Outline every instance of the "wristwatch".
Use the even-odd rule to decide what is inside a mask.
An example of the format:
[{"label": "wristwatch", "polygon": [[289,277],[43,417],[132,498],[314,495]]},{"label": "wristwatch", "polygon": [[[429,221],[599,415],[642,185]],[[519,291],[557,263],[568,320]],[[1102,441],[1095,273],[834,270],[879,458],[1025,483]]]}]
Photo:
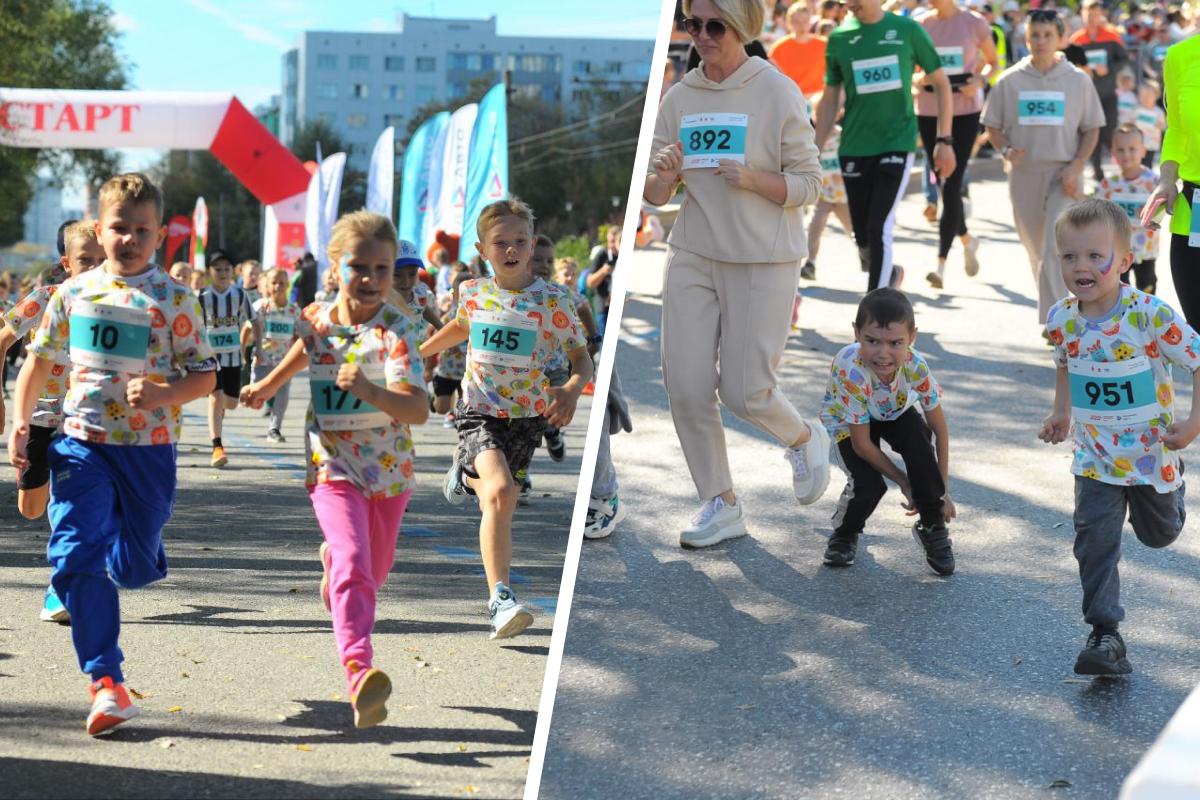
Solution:
[{"label": "wristwatch", "polygon": [[936,143],[943,144],[949,146],[953,146],[954,142],[953,136],[940,136],[935,139]]}]

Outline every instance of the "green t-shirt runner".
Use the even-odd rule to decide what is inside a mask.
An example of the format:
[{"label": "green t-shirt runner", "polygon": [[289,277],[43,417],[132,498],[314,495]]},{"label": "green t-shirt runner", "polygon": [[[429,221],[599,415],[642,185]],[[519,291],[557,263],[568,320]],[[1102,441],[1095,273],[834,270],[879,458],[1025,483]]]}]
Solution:
[{"label": "green t-shirt runner", "polygon": [[846,97],[839,155],[861,157],[890,152],[910,152],[916,149],[918,132],[911,89],[914,67],[919,66],[928,73],[941,68],[940,57],[928,33],[914,20],[888,12],[875,24],[864,24],[852,16],[829,36],[826,51],[826,85],[845,87]]}]

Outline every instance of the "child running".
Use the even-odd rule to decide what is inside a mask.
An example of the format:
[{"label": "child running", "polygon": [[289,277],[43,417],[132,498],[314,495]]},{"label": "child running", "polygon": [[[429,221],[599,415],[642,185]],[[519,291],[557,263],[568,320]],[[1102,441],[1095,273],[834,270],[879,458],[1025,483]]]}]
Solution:
[{"label": "child running", "polygon": [[[833,567],[850,566],[854,561],[859,535],[887,489],[884,476],[898,485],[905,498],[903,507],[920,518],[913,526],[913,536],[924,549],[928,565],[941,577],[953,574],[955,563],[946,524],[957,515],[948,491],[949,435],[941,404],[941,389],[922,355],[913,346],[917,332],[913,308],[904,293],[885,287],[868,292],[859,305],[854,325],[856,342],[842,349],[835,357],[820,416],[832,440],[838,463],[848,478],[833,518],[834,529],[824,555],[824,564]],[[878,446],[881,438],[905,461],[901,470]],[[936,450],[930,439],[931,430],[936,439]]]},{"label": "child running", "polygon": [[[466,363],[466,344],[461,344],[449,348],[440,353],[435,366],[432,385],[434,393],[432,407],[435,412],[444,415],[443,427],[454,427],[454,406],[455,396],[462,399],[462,382],[465,375]],[[443,324],[448,324],[456,318],[458,310],[460,286],[475,277],[460,264],[463,268],[457,271],[452,281],[450,294],[445,296],[445,309],[443,317]]]},{"label": "child running", "polygon": [[344,668],[356,727],[367,728],[384,722],[391,685],[388,675],[373,666],[372,632],[377,596],[393,565],[397,536],[413,487],[412,444],[409,424],[424,424],[429,414],[421,359],[416,357],[417,323],[409,314],[386,303],[396,256],[396,232],[388,218],[364,210],[344,215],[333,227],[328,248],[330,268],[337,270],[339,287],[336,303],[315,303],[305,308],[299,324],[300,341],[266,377],[241,391],[244,403],[257,409],[307,366],[312,398],[306,419],[307,487],[324,540],[319,552],[324,571],[321,583],[321,598],[332,615],[337,648]]},{"label": "child running", "polygon": [[[477,495],[481,507],[480,549],[490,595],[488,606],[493,640],[515,636],[532,624],[533,616],[517,599],[509,585],[512,550],[512,520],[520,491],[513,477],[528,466],[547,422],[560,428],[570,423],[582,390],[592,376],[592,364],[580,332],[572,300],[562,291],[531,275],[528,264],[533,244],[533,213],[526,204],[513,197],[484,207],[477,221],[477,250],[491,265],[493,276],[470,281],[460,287],[459,315],[420,348],[424,358],[468,340],[465,395],[455,411],[459,445],[443,491],[450,504],[461,504],[468,493]],[[560,348],[566,351],[573,374],[562,387],[551,387],[547,373],[553,351]]]},{"label": "child running", "polygon": [[23,471],[31,468],[31,427],[36,398],[45,390],[57,359],[69,349],[71,376],[64,406],[63,435],[51,440],[47,459],[51,474],[49,513],[52,531],[48,549],[52,585],[70,613],[72,638],[81,669],[91,676],[92,708],[85,726],[90,735],[102,734],[138,714],[123,685],[123,654],[118,644],[120,617],[117,587],[138,588],[164,578],[168,572],[161,531],[173,512],[176,480],[176,448],[182,421],[180,406],[213,391],[217,363],[205,337],[197,297],[150,261],[164,238],[161,192],[146,176],[132,172],[108,180],[99,191],[99,220],[95,225],[107,259],[100,267],[64,283],[53,296],[17,382],[13,427],[8,444],[13,465]]},{"label": "child running", "polygon": [[[1183,467],[1177,451],[1187,447],[1200,432],[1200,336],[1164,302],[1121,282],[1120,275],[1129,269],[1134,258],[1130,250],[1131,226],[1126,212],[1112,202],[1090,197],[1071,206],[1056,220],[1055,233],[1063,277],[1072,295],[1051,306],[1046,325],[1056,367],[1055,402],[1038,435],[1052,445],[1066,440],[1074,427],[1073,447],[1075,554],[1082,584],[1084,621],[1093,627],[1073,669],[1083,675],[1121,675],[1132,671],[1118,626],[1125,616],[1119,599],[1122,530],[1127,516],[1139,541],[1152,548],[1166,547],[1180,535],[1185,519]],[[1179,365],[1191,373],[1193,397],[1190,416],[1178,421],[1174,406],[1171,365]]]},{"label": "child running", "polygon": [[236,408],[242,383],[242,366],[244,330],[249,324],[252,328],[254,342],[261,339],[249,296],[245,290],[233,284],[234,265],[231,258],[222,250],[214,250],[209,256],[206,269],[212,284],[199,294],[208,338],[219,364],[218,382],[209,399],[209,429],[212,440],[211,464],[215,469],[226,466],[228,459],[222,440],[223,420],[226,412]]},{"label": "child running", "polygon": [[1138,289],[1149,294],[1157,294],[1156,262],[1159,246],[1158,230],[1141,226],[1140,219],[1141,211],[1158,184],[1159,179],[1155,171],[1143,163],[1145,152],[1142,131],[1134,125],[1122,124],[1113,135],[1112,152],[1120,171],[1117,176],[1106,175],[1098,187],[1097,196],[1115,203],[1124,211],[1131,221],[1131,250],[1134,260],[1131,270],[1121,273],[1121,282],[1129,283],[1129,271],[1134,274]]},{"label": "child running", "polygon": [[[297,328],[301,314],[300,307],[289,299],[289,276],[282,268],[273,268],[262,275],[259,285],[265,289],[265,295],[252,305],[253,315],[259,320],[263,334],[259,344],[254,350],[253,377],[254,381],[262,381],[283,360],[298,337]],[[279,443],[287,441],[282,433],[282,424],[288,405],[291,380],[282,383],[269,402],[268,441]]]},{"label": "child running", "polygon": [[[21,471],[18,478],[18,511],[27,519],[39,519],[45,512],[49,498],[50,474],[47,459],[50,441],[62,424],[62,403],[67,387],[67,373],[70,367],[69,355],[64,350],[54,362],[44,391],[38,398],[30,420],[27,454],[29,467]],[[40,325],[51,299],[59,287],[52,284],[34,290],[3,316],[4,327],[0,334],[0,359],[15,344]],[[91,221],[76,221],[64,230],[64,254],[59,261],[69,279],[81,275],[104,261],[105,254],[97,238],[95,223]],[[54,590],[53,584],[45,588],[40,620],[69,623],[69,613]],[[0,430],[3,426],[3,405],[0,403]]]},{"label": "child running", "polygon": [[400,240],[398,244],[398,255],[394,264],[393,287],[399,299],[406,303],[415,315],[424,319],[435,331],[441,328],[443,324],[436,305],[434,294],[425,283],[417,277],[424,265],[414,244],[405,240]]}]

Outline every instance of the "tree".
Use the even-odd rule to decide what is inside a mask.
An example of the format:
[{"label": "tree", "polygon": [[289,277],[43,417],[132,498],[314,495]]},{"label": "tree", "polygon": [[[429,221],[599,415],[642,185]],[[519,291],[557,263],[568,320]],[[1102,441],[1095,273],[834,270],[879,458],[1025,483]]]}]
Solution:
[{"label": "tree", "polygon": [[169,221],[175,214],[191,218],[197,197],[204,197],[209,213],[207,250],[221,247],[239,261],[259,258],[261,254],[262,207],[255,197],[209,152],[187,151],[172,151],[148,171],[164,194],[164,220]]},{"label": "tree", "polygon": [[[297,129],[289,148],[302,161],[316,161],[316,144],[320,143],[322,156],[327,157],[334,153],[341,152],[350,153],[350,145],[337,134],[329,123],[319,117],[302,122]],[[339,200],[339,209],[343,212],[351,211],[363,208],[365,204],[367,177],[365,173],[350,168],[348,163],[343,175],[342,188]]]},{"label": "tree", "polygon": [[[111,21],[111,8],[96,0],[5,0],[0,19],[0,77],[6,86],[17,88],[122,89],[127,85],[127,65],[116,49],[117,33]],[[60,182],[72,174],[80,175],[94,188],[120,170],[116,153],[88,150],[39,150],[5,147],[0,138],[0,184],[6,188],[0,195],[0,244],[8,244],[22,237],[21,219],[33,194],[32,179],[39,169],[48,169]]]},{"label": "tree", "polygon": [[[601,83],[579,85],[574,94],[570,111],[562,103],[548,104],[538,95],[539,85],[510,88],[508,113],[509,123],[510,191],[535,209],[538,230],[554,238],[581,233],[588,235],[604,222],[619,222],[618,215],[627,198],[645,93]],[[438,112],[449,111],[479,100],[500,79],[494,73],[472,81],[464,95],[454,101],[429,103],[416,111],[408,126],[409,139],[421,124]],[[613,196],[619,198],[617,206],[612,203]]]}]

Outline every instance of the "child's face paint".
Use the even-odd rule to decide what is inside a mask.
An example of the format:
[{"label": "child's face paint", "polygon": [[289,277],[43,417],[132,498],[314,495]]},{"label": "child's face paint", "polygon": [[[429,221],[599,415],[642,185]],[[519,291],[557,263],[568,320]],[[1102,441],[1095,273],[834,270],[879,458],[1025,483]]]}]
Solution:
[{"label": "child's face paint", "polygon": [[1108,275],[1113,266],[1115,256],[1115,252],[1110,252],[1108,259],[1102,264],[1097,267],[1098,270],[1101,275]]},{"label": "child's face paint", "polygon": [[352,306],[374,310],[378,307],[391,287],[391,276],[396,248],[385,242],[373,240],[358,240],[352,242],[348,252],[339,259],[338,272],[341,285],[338,296],[340,304],[343,299]]},{"label": "child's face paint", "polygon": [[1064,226],[1057,243],[1063,279],[1069,291],[1079,299],[1081,310],[1086,316],[1097,316],[1107,313],[1115,304],[1121,293],[1120,275],[1131,266],[1132,257],[1128,251],[1118,252],[1113,230],[1102,222],[1095,222],[1080,228]]},{"label": "child's face paint", "polygon": [[354,281],[354,271],[350,264],[352,258],[351,254],[343,254],[339,262],[339,278],[342,286],[348,286]]}]

